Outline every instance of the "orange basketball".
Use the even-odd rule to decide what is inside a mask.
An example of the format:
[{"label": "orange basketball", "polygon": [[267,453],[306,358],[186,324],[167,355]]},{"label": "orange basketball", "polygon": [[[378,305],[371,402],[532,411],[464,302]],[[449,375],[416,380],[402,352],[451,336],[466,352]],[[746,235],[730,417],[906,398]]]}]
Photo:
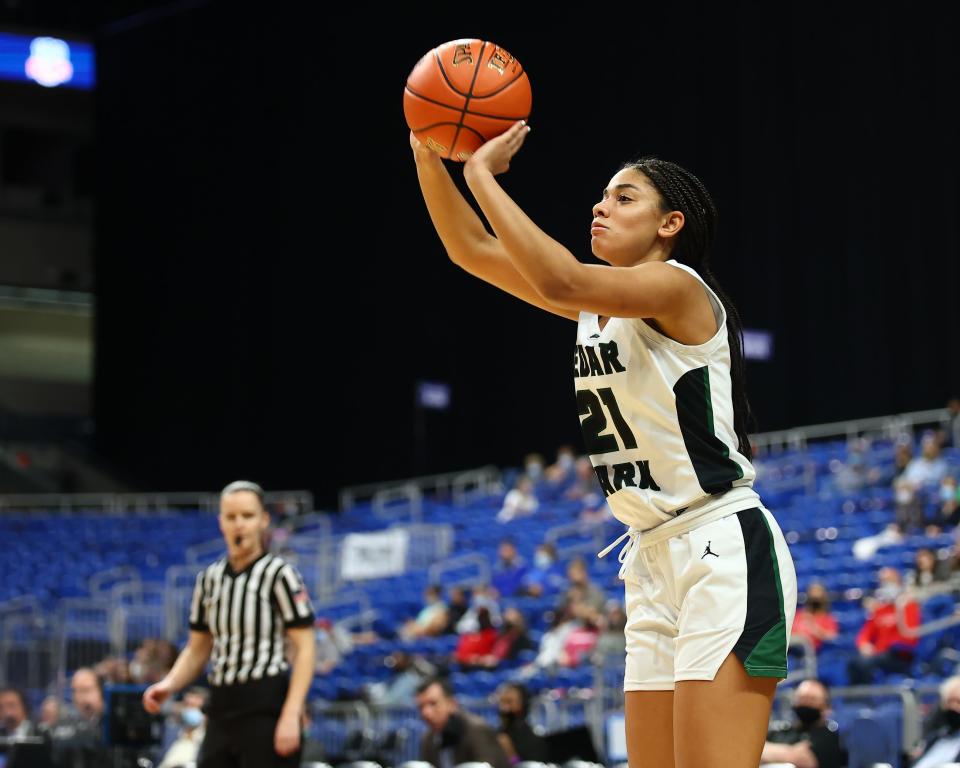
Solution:
[{"label": "orange basketball", "polygon": [[445,158],[463,162],[486,141],[505,131],[518,120],[527,119],[531,112],[532,94],[527,74],[515,57],[493,42],[474,39],[459,39],[439,45],[421,58],[407,78],[403,101],[406,122],[417,138]]}]

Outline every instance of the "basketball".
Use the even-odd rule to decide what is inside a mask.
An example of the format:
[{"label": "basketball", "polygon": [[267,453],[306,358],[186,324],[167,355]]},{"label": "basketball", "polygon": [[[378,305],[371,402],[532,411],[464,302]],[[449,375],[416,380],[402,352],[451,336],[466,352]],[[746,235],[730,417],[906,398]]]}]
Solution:
[{"label": "basketball", "polygon": [[465,161],[486,141],[504,132],[517,121],[528,119],[531,110],[532,94],[528,76],[518,60],[506,50],[492,42],[474,39],[457,39],[436,47],[421,58],[407,77],[403,101],[406,122],[417,138],[443,157],[457,161]]}]

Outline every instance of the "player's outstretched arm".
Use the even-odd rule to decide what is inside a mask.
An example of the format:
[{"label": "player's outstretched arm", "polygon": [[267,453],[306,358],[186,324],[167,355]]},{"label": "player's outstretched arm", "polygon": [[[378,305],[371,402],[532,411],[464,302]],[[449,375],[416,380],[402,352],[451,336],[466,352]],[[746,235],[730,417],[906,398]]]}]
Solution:
[{"label": "player's outstretched arm", "polygon": [[162,680],[146,689],[142,698],[144,708],[154,715],[159,712],[164,701],[171,695],[175,693],[197,678],[203,670],[209,658],[212,648],[212,637],[208,632],[190,631],[188,642],[179,655],[172,668]]},{"label": "player's outstretched arm", "polygon": [[414,154],[421,190],[434,226],[451,260],[469,273],[537,307],[570,319],[578,320],[578,312],[554,305],[544,299],[516,269],[499,241],[487,231],[482,221],[457,188],[439,155],[420,143],[411,132],[410,141]]},{"label": "player's outstretched arm", "polygon": [[532,289],[552,306],[576,312],[585,311],[604,316],[660,318],[684,312],[703,291],[697,281],[682,271],[658,261],[643,263],[628,268],[581,263],[569,250],[538,227],[496,181],[495,176],[506,171],[513,156],[521,147],[530,127],[520,120],[502,134],[484,143],[464,165],[464,175],[469,188],[495,233],[497,241],[517,271]]}]

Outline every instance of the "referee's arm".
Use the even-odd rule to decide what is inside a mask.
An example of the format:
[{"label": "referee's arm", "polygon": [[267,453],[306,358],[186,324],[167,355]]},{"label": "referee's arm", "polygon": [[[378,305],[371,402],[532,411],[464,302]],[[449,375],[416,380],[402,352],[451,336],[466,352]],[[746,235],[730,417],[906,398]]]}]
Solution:
[{"label": "referee's arm", "polygon": [[155,714],[159,712],[162,704],[170,695],[180,690],[200,675],[209,659],[213,644],[212,635],[208,632],[191,630],[187,644],[178,657],[172,668],[162,680],[148,688],[143,695],[143,706],[149,712]]},{"label": "referee's arm", "polygon": [[292,753],[299,747],[302,718],[306,698],[313,677],[315,664],[315,635],[312,625],[304,627],[291,627],[286,630],[293,654],[291,675],[287,694],[275,733],[275,749],[278,754],[285,755]]}]

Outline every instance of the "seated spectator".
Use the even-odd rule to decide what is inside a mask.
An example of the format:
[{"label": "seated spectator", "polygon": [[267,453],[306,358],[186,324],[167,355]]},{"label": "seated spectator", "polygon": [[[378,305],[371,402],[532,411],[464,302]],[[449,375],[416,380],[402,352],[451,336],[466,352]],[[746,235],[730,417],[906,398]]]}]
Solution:
[{"label": "seated spectator", "polygon": [[872,560],[878,549],[903,542],[903,534],[900,524],[891,521],[881,532],[855,540],[852,546],[853,555],[858,559],[864,561]]},{"label": "seated spectator", "polygon": [[566,667],[578,667],[583,660],[589,657],[596,645],[600,634],[597,622],[592,618],[583,618],[576,622],[572,630],[566,634],[560,665]]},{"label": "seated spectator", "polygon": [[108,751],[103,742],[103,728],[104,702],[101,683],[91,668],[78,668],[71,678],[71,688],[74,713],[59,720],[49,731],[52,742],[52,756],[55,764],[66,766],[95,766],[108,765]]},{"label": "seated spectator", "polygon": [[44,735],[48,734],[60,719],[60,700],[55,696],[48,696],[41,702],[39,720],[37,726],[37,732]]},{"label": "seated spectator", "polygon": [[819,651],[824,641],[832,641],[836,639],[838,632],[838,623],[835,617],[831,614],[828,595],[825,586],[820,583],[812,583],[808,588],[803,606],[797,608],[792,628],[792,636],[806,637],[812,644],[815,651]]},{"label": "seated spectator", "polygon": [[326,675],[335,668],[353,649],[353,644],[349,633],[341,627],[333,623],[329,618],[322,617],[316,619],[315,624],[316,645],[315,660],[315,669],[318,674]]},{"label": "seated spectator", "polygon": [[881,480],[881,473],[879,469],[869,467],[867,461],[871,442],[865,438],[859,437],[849,441],[846,461],[835,459],[830,462],[830,469],[833,474],[834,484],[839,491],[846,494],[852,494],[869,485],[875,484]]},{"label": "seated spectator", "polygon": [[533,452],[524,456],[524,475],[532,481],[534,486],[543,480],[544,472],[544,460],[541,454]]},{"label": "seated spectator", "polygon": [[28,717],[28,707],[23,693],[15,688],[0,688],[0,736],[13,739],[23,738],[34,735],[34,728]]},{"label": "seated spectator", "polygon": [[908,586],[915,590],[921,590],[937,583],[945,581],[947,577],[946,569],[938,560],[936,555],[932,549],[925,547],[918,550],[915,555],[915,568],[908,572],[906,582]]},{"label": "seated spectator", "polygon": [[564,595],[564,602],[573,602],[575,614],[595,620],[602,614],[606,603],[605,595],[590,579],[584,559],[578,557],[570,561],[567,568],[568,587]]},{"label": "seated spectator", "polygon": [[493,565],[491,585],[501,597],[510,597],[516,595],[521,589],[527,570],[526,562],[518,553],[515,545],[511,539],[502,539],[499,545],[497,562]]},{"label": "seated spectator", "polygon": [[924,725],[924,733],[920,745],[912,752],[916,762],[912,763],[913,768],[938,768],[945,765],[960,762],[960,676],[947,678],[940,686],[940,701],[938,709]]},{"label": "seated spectator", "polygon": [[535,674],[538,669],[548,669],[560,666],[565,661],[564,650],[567,637],[578,625],[573,613],[571,604],[566,603],[554,612],[547,630],[542,634],[538,649],[538,654],[534,661],[524,668],[522,675],[527,677]]},{"label": "seated spectator", "polygon": [[939,517],[936,523],[936,529],[951,528],[960,524],[960,490],[957,485],[957,481],[954,476],[948,475],[941,480],[940,493]]},{"label": "seated spectator", "polygon": [[104,685],[121,685],[133,682],[130,672],[130,665],[124,657],[111,657],[104,658],[93,667],[94,672]]},{"label": "seated spectator", "polygon": [[626,623],[626,615],[622,603],[618,600],[609,600],[606,606],[606,613],[602,618],[600,626],[601,632],[591,657],[596,665],[603,665],[605,659],[612,657],[623,658],[626,652],[626,640],[624,631]]},{"label": "seated spectator", "polygon": [[405,640],[411,640],[422,637],[432,637],[442,635],[447,625],[447,608],[442,599],[440,586],[430,585],[424,591],[424,606],[415,618],[406,622],[400,630],[400,637]]},{"label": "seated spectator", "polygon": [[826,718],[830,711],[829,691],[823,683],[814,679],[807,679],[800,683],[793,693],[793,711],[796,717],[794,722],[771,729],[761,755],[761,764],[774,763],[790,763],[799,768],[839,768],[848,764],[840,743],[837,724]]},{"label": "seated spectator", "polygon": [[549,762],[550,755],[547,741],[534,732],[528,721],[530,706],[530,694],[526,687],[519,683],[509,682],[502,684],[498,692],[498,706],[500,721],[498,740],[511,763],[525,761]]},{"label": "seated spectator", "polygon": [[923,436],[921,443],[921,456],[911,460],[902,475],[894,481],[897,520],[903,530],[923,528],[926,521],[924,506],[927,500],[927,494],[932,491],[938,491],[941,482],[947,471],[946,463],[940,455],[940,446],[935,434],[929,432]]},{"label": "seated spectator", "polygon": [[604,497],[591,462],[588,457],[581,457],[576,460],[574,467],[574,482],[564,494],[565,499],[574,501],[579,500],[587,507],[594,508],[603,504]]},{"label": "seated spectator", "polygon": [[528,570],[522,580],[519,594],[537,597],[557,592],[565,586],[566,579],[562,565],[558,562],[556,548],[552,543],[543,543],[537,547],[534,558],[533,567]]},{"label": "seated spectator", "polygon": [[485,608],[489,614],[491,622],[495,627],[500,625],[502,620],[497,591],[489,585],[479,585],[474,588],[470,607],[457,624],[456,629],[458,634],[469,632],[475,632],[479,629],[478,613],[481,608]]},{"label": "seated spectator", "polygon": [[561,487],[565,485],[573,478],[576,455],[572,446],[568,444],[558,446],[555,463],[546,468],[545,475],[546,481],[552,486],[557,487]]},{"label": "seated spectator", "polygon": [[409,705],[417,690],[424,680],[434,677],[437,671],[433,664],[420,656],[415,656],[403,651],[394,651],[384,661],[385,665],[392,670],[393,675],[389,681],[371,684],[367,690],[367,697],[372,704],[384,706]]},{"label": "seated spectator", "polygon": [[177,715],[180,726],[179,734],[166,752],[158,768],[178,768],[195,762],[205,735],[205,716],[203,711],[208,699],[207,689],[195,686],[184,693]]},{"label": "seated spectator", "polygon": [[497,739],[497,734],[484,720],[460,709],[449,682],[444,679],[426,680],[417,690],[416,702],[420,716],[427,728],[421,739],[419,758],[439,768],[470,762],[487,762],[494,768],[510,768],[510,763]]},{"label": "seated spectator", "polygon": [[[903,592],[900,573],[895,568],[885,567],[879,571],[879,585],[873,598],[865,599],[864,604],[869,614],[856,639],[857,655],[848,662],[848,672],[851,684],[856,685],[872,684],[875,670],[881,670],[887,673],[908,674],[912,665],[918,638],[904,636],[898,626],[896,602]],[[908,600],[903,606],[905,627],[912,628],[919,626],[920,620],[919,606],[914,600]]]},{"label": "seated spectator", "polygon": [[535,648],[527,633],[526,621],[522,613],[512,606],[503,613],[503,622],[489,653],[474,660],[471,666],[493,669],[499,666],[503,661],[515,659],[521,651]]},{"label": "seated spectator", "polygon": [[535,513],[540,504],[534,492],[534,483],[529,477],[521,475],[516,481],[515,487],[506,494],[502,507],[495,518],[501,523],[506,523],[516,518],[529,516]]},{"label": "seated spectator", "polygon": [[480,660],[489,656],[497,639],[497,631],[491,622],[488,608],[482,607],[478,611],[478,627],[476,631],[468,632],[461,634],[453,658],[463,667],[471,667],[480,666]]},{"label": "seated spectator", "polygon": [[449,589],[449,594],[447,616],[447,625],[443,634],[455,634],[457,625],[469,609],[470,605],[469,595],[466,589],[461,586],[454,586]]}]

